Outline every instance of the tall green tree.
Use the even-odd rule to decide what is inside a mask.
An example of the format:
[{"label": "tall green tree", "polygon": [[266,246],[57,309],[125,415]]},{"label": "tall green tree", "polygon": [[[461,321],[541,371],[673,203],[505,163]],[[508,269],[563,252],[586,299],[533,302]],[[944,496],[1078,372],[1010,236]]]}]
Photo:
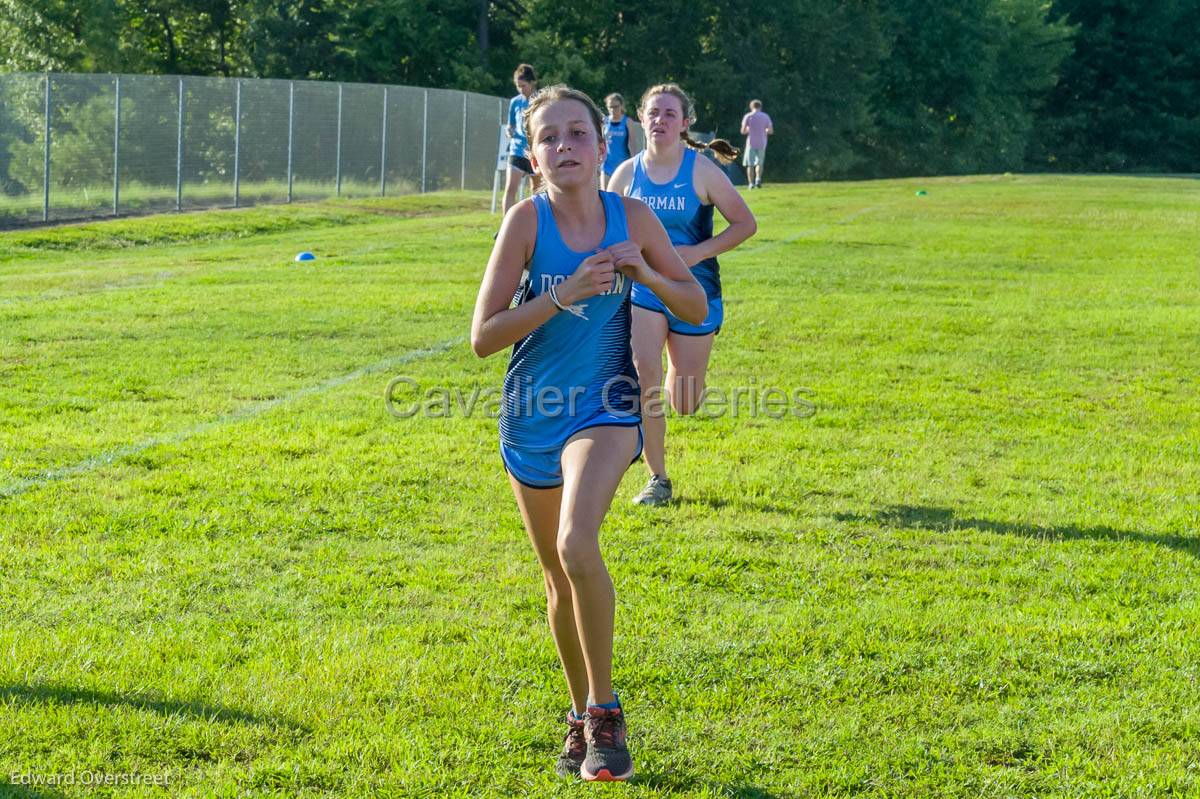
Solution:
[{"label": "tall green tree", "polygon": [[0,0],[0,42],[12,41],[18,45],[6,51],[4,66],[10,69],[39,71],[167,73],[226,76],[243,73],[246,65],[241,37],[245,8],[230,0],[19,0]]},{"label": "tall green tree", "polygon": [[1058,66],[1068,52],[1070,27],[1049,15],[1042,0],[965,0],[947,5],[936,0],[888,0],[886,16],[891,35],[888,57],[882,62],[871,97],[875,128],[863,143],[872,163],[870,175],[930,174],[1014,170],[1023,166],[1038,110],[1057,79]]},{"label": "tall green tree", "polygon": [[[697,129],[735,138],[748,99],[761,98],[776,124],[770,171],[778,177],[850,177],[1013,170],[1024,168],[1195,170],[1200,152],[1200,4],[1193,0],[735,0],[590,0],[584,4],[550,0],[220,0],[0,0],[0,69],[191,74],[397,83],[511,95],[511,71],[518,62],[534,63],[545,82],[569,82],[599,98],[618,90],[634,105],[647,85],[668,80],[680,82],[697,99]],[[10,141],[31,139],[27,131],[5,134]]]},{"label": "tall green tree", "polygon": [[835,0],[781,0],[764,15],[758,3],[747,2],[733,14],[722,16],[714,34],[714,51],[720,54],[720,64],[704,62],[697,71],[697,84],[715,91],[726,126],[719,130],[738,136],[740,121],[750,99],[760,99],[773,120],[776,132],[770,145],[772,170],[778,177],[826,177],[852,174],[862,168],[865,156],[860,145],[874,128],[869,101],[872,82],[888,52],[883,19],[878,2],[839,2]]},{"label": "tall green tree", "polygon": [[1054,8],[1078,27],[1071,55],[1064,64],[1062,77],[1052,92],[1044,114],[1033,164],[1048,169],[1112,171],[1149,170],[1197,171],[1200,167],[1200,22],[1200,5],[1193,0],[1055,0]]},{"label": "tall green tree", "polygon": [[843,175],[862,160],[854,141],[870,123],[867,102],[869,82],[881,56],[880,16],[875,1],[799,0],[671,0],[653,4],[625,2],[577,4],[568,9],[548,0],[529,0],[530,13],[521,20],[515,38],[519,53],[537,66],[546,81],[569,81],[599,98],[611,91],[621,92],[633,106],[647,86],[666,81],[677,81],[693,96],[697,107],[697,129],[740,141],[739,124],[750,98],[762,99],[777,125],[772,160],[778,175]]},{"label": "tall green tree", "polygon": [[137,57],[131,58],[127,48],[124,11],[118,4],[104,0],[0,0],[0,68],[9,71],[46,71],[104,72],[142,65]]}]

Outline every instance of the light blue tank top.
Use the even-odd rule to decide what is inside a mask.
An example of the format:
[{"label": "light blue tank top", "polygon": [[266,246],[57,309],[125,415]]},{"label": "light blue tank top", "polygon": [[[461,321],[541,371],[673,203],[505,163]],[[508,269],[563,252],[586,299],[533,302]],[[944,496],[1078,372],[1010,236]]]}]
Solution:
[{"label": "light blue tank top", "polygon": [[[630,288],[633,281],[617,272],[610,292],[582,300],[586,320],[563,310],[515,344],[504,382],[499,428],[502,441],[509,446],[535,451],[554,450],[581,429],[601,424],[634,425],[640,423],[640,391],[632,358]],[[567,247],[560,234],[548,197],[542,192],[532,197],[537,215],[537,231],[534,252],[528,265],[529,277],[519,302],[528,302],[568,278],[592,252],[577,252]],[[606,222],[601,248],[626,240],[629,232],[621,196],[600,191]]]},{"label": "light blue tank top", "polygon": [[528,108],[530,100],[522,94],[518,94],[510,100],[508,115],[508,123],[513,129],[513,134],[510,143],[510,155],[521,157],[528,157],[528,142],[525,132],[524,115]]},{"label": "light blue tank top", "polygon": [[603,131],[607,144],[607,152],[603,167],[605,174],[611,175],[620,164],[630,157],[628,140],[629,126],[629,118],[626,114],[619,123],[614,123],[610,117],[605,117],[603,123]]},{"label": "light blue tank top", "polygon": [[[642,200],[652,209],[666,230],[673,245],[693,245],[713,237],[713,205],[702,205],[695,190],[693,178],[697,152],[686,147],[679,169],[673,179],[663,184],[652,182],[643,166],[645,151],[639,152],[635,159],[634,175],[627,195]],[[691,267],[692,273],[703,287],[710,301],[721,297],[719,266],[716,257],[705,260]],[[635,304],[639,299],[653,297],[653,291],[635,282],[632,298]]]}]

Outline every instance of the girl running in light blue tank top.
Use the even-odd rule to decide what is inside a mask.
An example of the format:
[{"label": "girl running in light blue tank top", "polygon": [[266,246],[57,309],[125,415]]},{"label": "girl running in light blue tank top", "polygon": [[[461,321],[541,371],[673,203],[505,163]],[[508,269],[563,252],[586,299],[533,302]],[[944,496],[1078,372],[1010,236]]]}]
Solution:
[{"label": "girl running in light blue tank top", "polygon": [[[650,87],[643,96],[639,113],[647,134],[647,149],[618,168],[608,188],[646,202],[663,224],[673,244],[707,294],[708,314],[699,325],[677,317],[651,287],[635,284],[632,290],[634,358],[642,390],[645,457],[651,475],[648,484],[633,500],[639,504],[658,505],[671,501],[674,488],[666,470],[663,389],[665,385],[672,408],[679,414],[693,414],[703,396],[707,367],[714,339],[724,321],[721,279],[717,256],[737,246],[756,232],[755,218],[724,172],[708,158],[697,157],[697,149],[707,149],[728,164],[739,152],[722,139],[704,145],[689,138],[688,127],[695,119],[693,103],[684,91],[674,83]],[[713,236],[714,209],[720,212],[729,224],[718,236]],[[664,346],[669,357],[665,384],[663,370]]]},{"label": "girl running in light blue tank top", "polygon": [[[638,427],[641,419],[637,375],[632,362],[630,292],[631,280],[617,271],[608,290],[581,303],[580,313],[558,314],[515,344],[505,379],[500,418],[501,452],[509,471],[531,487],[542,488],[560,485],[559,459],[563,443],[580,430],[603,425]],[[570,277],[590,252],[575,252],[562,239],[548,196],[540,193],[533,197],[537,220],[536,240],[528,267],[528,283],[518,302],[532,302]],[[620,195],[600,192],[606,224],[598,247],[602,249],[629,239],[625,212]],[[562,402],[551,402],[550,398],[562,395]]]},{"label": "girl running in light blue tank top", "polygon": [[[682,160],[675,175],[663,183],[657,183],[648,176],[644,162],[646,150],[634,158],[633,177],[626,194],[643,201],[655,212],[676,247],[697,245],[712,238],[713,228],[713,205],[702,203],[696,192],[694,181],[696,150],[684,149]],[[719,266],[716,257],[709,257],[691,267],[692,273],[705,289],[710,306],[709,317],[702,326],[690,326],[680,320],[672,320],[671,331],[687,335],[702,335],[718,332],[723,314]],[[637,284],[633,291],[633,304],[664,314],[670,314],[649,288]]]},{"label": "girl running in light blue tank top", "polygon": [[[599,111],[585,94],[560,86],[541,91],[532,97],[525,119],[531,166],[544,177],[546,192],[517,204],[506,215],[484,274],[472,323],[472,348],[482,357],[512,346],[501,406],[500,456],[543,572],[550,622],[573,705],[555,770],[593,780],[627,780],[634,769],[625,740],[625,718],[612,684],[615,592],[598,545],[599,529],[622,477],[641,449],[640,392],[632,360],[630,292],[635,281],[652,289],[672,314],[698,324],[706,312],[706,297],[653,213],[642,202],[596,189],[597,176],[605,151]],[[511,300],[527,268],[528,278],[514,307]]]},{"label": "girl running in light blue tank top", "polygon": [[618,166],[630,157],[634,151],[632,143],[633,126],[625,111],[625,100],[619,93],[611,93],[604,99],[610,114],[605,118],[603,131],[608,151],[603,166],[601,177],[601,188],[606,190],[608,182]]},{"label": "girl running in light blue tank top", "polygon": [[529,100],[537,86],[537,79],[533,67],[528,64],[520,64],[514,72],[513,79],[518,92],[509,102],[506,124],[507,132],[510,139],[508,163],[503,204],[504,214],[515,204],[521,184],[527,177],[530,181],[531,191],[537,191],[539,182],[528,158],[528,144],[525,133],[525,115],[529,104]]}]

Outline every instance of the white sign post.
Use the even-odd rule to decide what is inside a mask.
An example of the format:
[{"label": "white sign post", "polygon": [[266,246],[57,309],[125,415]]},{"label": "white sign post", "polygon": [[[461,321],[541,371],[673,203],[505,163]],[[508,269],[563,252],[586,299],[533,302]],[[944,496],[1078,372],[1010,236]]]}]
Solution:
[{"label": "white sign post", "polygon": [[[500,123],[499,138],[496,168],[494,175],[491,211],[494,215],[496,209],[496,198],[502,176],[506,176],[509,168],[509,160],[511,141],[506,124]],[[518,184],[517,200],[523,199],[527,177],[523,176]]]},{"label": "white sign post", "polygon": [[511,140],[509,136],[506,124],[502,123],[499,126],[499,137],[496,170],[494,174],[491,213],[495,214],[497,192],[499,188],[502,175],[506,175],[508,167],[508,159]]}]

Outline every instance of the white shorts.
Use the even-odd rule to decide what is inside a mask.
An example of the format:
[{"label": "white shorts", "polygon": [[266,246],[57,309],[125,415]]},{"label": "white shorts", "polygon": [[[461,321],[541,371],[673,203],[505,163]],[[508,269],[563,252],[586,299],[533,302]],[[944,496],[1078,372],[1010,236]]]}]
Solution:
[{"label": "white shorts", "polygon": [[765,152],[766,148],[756,148],[748,147],[745,149],[743,165],[748,167],[753,166],[755,167],[762,166],[765,160]]}]

